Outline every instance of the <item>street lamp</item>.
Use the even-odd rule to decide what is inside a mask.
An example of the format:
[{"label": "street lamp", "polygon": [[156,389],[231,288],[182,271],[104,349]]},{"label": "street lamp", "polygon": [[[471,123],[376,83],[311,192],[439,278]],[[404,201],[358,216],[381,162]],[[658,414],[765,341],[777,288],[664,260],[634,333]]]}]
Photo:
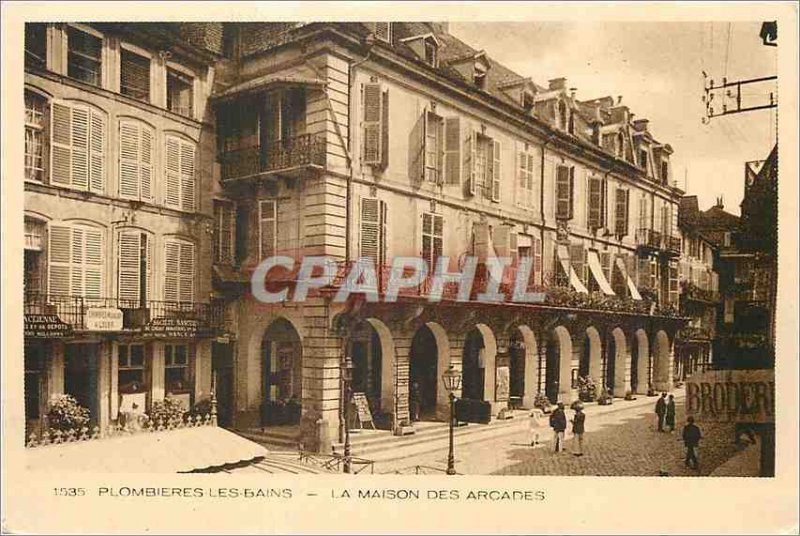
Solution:
[{"label": "street lamp", "polygon": [[353,365],[352,359],[347,355],[341,364],[341,373],[342,387],[344,395],[343,398],[344,410],[343,414],[344,422],[344,458],[343,473],[351,473],[350,453],[351,455],[350,432],[349,422],[350,406],[350,384],[352,379]]},{"label": "street lamp", "polygon": [[451,475],[456,474],[455,468],[454,447],[454,432],[455,416],[454,412],[455,392],[460,389],[461,383],[461,373],[456,370],[451,364],[448,369],[442,374],[442,380],[446,391],[448,392],[450,404],[449,435],[449,445],[448,464],[446,474]]}]

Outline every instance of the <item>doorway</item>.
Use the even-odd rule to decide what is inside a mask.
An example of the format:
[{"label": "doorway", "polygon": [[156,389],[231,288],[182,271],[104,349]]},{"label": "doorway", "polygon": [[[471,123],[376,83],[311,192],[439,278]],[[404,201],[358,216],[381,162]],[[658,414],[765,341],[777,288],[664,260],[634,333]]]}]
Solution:
[{"label": "doorway", "polygon": [[546,346],[546,363],[545,386],[545,395],[552,404],[558,403],[558,395],[560,387],[559,376],[560,378],[560,348],[558,342],[554,340],[549,340]]},{"label": "doorway", "polygon": [[64,392],[74,397],[79,405],[90,410],[90,426],[98,425],[98,407],[97,392],[98,372],[97,355],[98,345],[91,343],[83,343],[79,344],[65,344],[64,359]]},{"label": "doorway", "polygon": [[509,372],[510,378],[509,393],[510,401],[515,403],[523,399],[525,392],[525,361],[527,349],[521,332],[518,329],[512,336],[509,345]]},{"label": "doorway", "polygon": [[212,369],[215,376],[215,394],[217,402],[217,422],[219,426],[228,428],[233,426],[234,394],[233,359],[233,345],[229,343],[223,343],[213,342],[212,347]]},{"label": "doorway", "polygon": [[484,400],[484,381],[485,369],[482,365],[482,353],[484,349],[483,335],[476,329],[474,329],[469,332],[464,343],[463,356],[462,387],[462,397],[467,399]]},{"label": "doorway", "polygon": [[269,326],[262,339],[262,395],[261,422],[262,426],[279,425],[295,425],[300,423],[302,405],[302,346],[299,335],[292,324],[284,319],[278,319]]},{"label": "doorway", "polygon": [[436,416],[438,377],[437,363],[438,359],[438,348],[434,334],[428,326],[422,326],[417,331],[412,341],[409,366],[410,370],[409,401],[412,420],[434,420]]}]

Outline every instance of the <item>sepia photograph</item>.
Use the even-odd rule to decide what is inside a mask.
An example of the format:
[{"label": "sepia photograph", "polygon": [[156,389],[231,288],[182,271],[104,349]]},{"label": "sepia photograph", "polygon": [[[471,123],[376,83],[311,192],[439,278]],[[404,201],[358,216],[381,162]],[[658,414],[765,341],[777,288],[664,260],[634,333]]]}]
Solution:
[{"label": "sepia photograph", "polygon": [[[690,488],[700,479],[721,487],[742,485],[744,477],[773,486],[776,474],[796,467],[796,445],[776,458],[776,421],[797,405],[796,367],[784,397],[775,386],[782,359],[797,365],[797,347],[776,351],[778,296],[796,301],[796,237],[778,243],[778,219],[788,202],[790,233],[796,233],[796,189],[779,199],[779,180],[797,183],[797,170],[779,161],[779,115],[791,128],[792,166],[796,166],[796,85],[780,97],[779,74],[779,49],[796,46],[796,11],[781,25],[778,16],[725,16],[639,20],[568,17],[526,20],[539,6],[518,6],[520,17],[463,18],[454,2],[427,17],[424,8],[402,20],[378,1],[362,21],[354,4],[341,19],[287,8],[271,20],[268,8],[198,20],[199,2],[157,17],[142,6],[135,17],[56,16],[29,10],[19,25],[19,85],[2,90],[9,107],[24,108],[24,127],[4,121],[3,151],[17,154],[16,166],[3,165],[4,213],[10,204],[5,183],[16,182],[17,237],[4,231],[4,258],[20,265],[19,285],[4,283],[4,332],[18,332],[3,354],[19,361],[3,378],[22,386],[14,419],[4,412],[4,452],[14,443],[15,465],[33,478],[67,474],[49,495],[78,497],[242,497],[290,501],[302,494],[281,478],[317,478],[330,507],[343,500],[431,500],[428,479],[453,501],[547,503],[547,476],[573,488],[603,477],[601,490],[625,485],[626,477],[654,477]],[[117,474],[150,475],[169,486],[114,480]],[[86,476],[100,477],[104,487],[71,484]],[[495,477],[469,489],[453,489],[478,476]],[[779,292],[781,271],[794,276]]]}]

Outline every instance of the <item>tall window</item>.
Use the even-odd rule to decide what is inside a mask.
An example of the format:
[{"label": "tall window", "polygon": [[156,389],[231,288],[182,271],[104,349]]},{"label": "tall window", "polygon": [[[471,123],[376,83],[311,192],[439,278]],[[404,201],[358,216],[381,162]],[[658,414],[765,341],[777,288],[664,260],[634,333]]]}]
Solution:
[{"label": "tall window", "polygon": [[25,92],[25,179],[38,182],[44,182],[44,131],[46,119],[47,105],[46,99],[32,92]]},{"label": "tall window", "polygon": [[24,289],[26,293],[36,293],[42,291],[43,257],[45,229],[44,222],[30,218],[25,218],[24,225],[25,230],[24,253]]},{"label": "tall window", "polygon": [[165,193],[164,200],[166,206],[189,212],[194,212],[196,204],[195,169],[195,157],[196,147],[194,143],[175,136],[166,136],[166,143],[165,165],[166,175]]},{"label": "tall window", "polygon": [[429,65],[435,67],[437,66],[437,49],[436,45],[433,41],[429,39],[425,39],[424,44],[425,62]]},{"label": "tall window", "polygon": [[177,71],[173,69],[167,69],[167,109],[180,115],[191,117],[193,116],[193,78],[190,76]]},{"label": "tall window", "polygon": [[604,226],[604,186],[603,182],[600,178],[590,177],[588,181],[588,227],[591,229],[598,229]]},{"label": "tall window", "polygon": [[101,230],[85,226],[61,224],[52,224],[49,230],[49,244],[48,248],[49,264],[49,294],[91,298],[100,298],[103,286],[103,234]]},{"label": "tall window", "polygon": [[42,69],[46,68],[46,37],[47,25],[43,23],[25,23],[25,65],[30,68],[33,67]]},{"label": "tall window", "polygon": [[559,165],[556,172],[556,218],[568,220],[573,218],[574,180],[574,167]]},{"label": "tall window", "polygon": [[475,195],[479,187],[485,196],[496,202],[500,201],[501,157],[501,147],[500,142],[477,132],[473,132],[470,141],[470,163],[468,189],[469,195]]},{"label": "tall window", "polygon": [[145,348],[143,344],[118,344],[118,391],[123,394],[139,393],[145,391]]},{"label": "tall window", "polygon": [[259,203],[259,259],[262,260],[268,257],[276,254],[277,228],[277,200],[261,200]]},{"label": "tall window", "polygon": [[165,241],[164,290],[164,300],[169,302],[190,303],[194,301],[195,257],[195,245],[187,241],[175,239],[169,239]]},{"label": "tall window", "polygon": [[662,160],[661,165],[661,178],[663,183],[668,183],[669,173],[669,166],[668,161],[664,160]]},{"label": "tall window", "polygon": [[364,164],[385,168],[388,164],[389,130],[389,95],[388,90],[383,90],[379,83],[369,83],[362,86],[363,107],[362,136],[362,157]]},{"label": "tall window", "polygon": [[534,156],[526,151],[520,151],[518,155],[519,169],[519,175],[518,179],[519,185],[519,193],[518,204],[528,207],[534,207]]},{"label": "tall window", "polygon": [[164,380],[165,392],[168,394],[179,394],[191,392],[189,361],[190,345],[186,344],[166,344],[164,347]]},{"label": "tall window", "polygon": [[442,155],[443,119],[438,115],[428,112],[425,145],[425,176],[426,180],[437,184],[441,181],[442,169]]},{"label": "tall window", "polygon": [[436,263],[443,251],[443,216],[430,213],[423,213],[422,238],[422,258],[427,263],[431,274],[435,269]]},{"label": "tall window", "polygon": [[106,119],[104,114],[94,109],[80,104],[54,100],[51,107],[50,183],[57,185],[100,193],[104,192],[105,176],[105,139]]},{"label": "tall window", "polygon": [[214,200],[214,261],[216,264],[231,265],[235,263],[235,236],[236,208],[233,202],[220,200]]},{"label": "tall window", "polygon": [[640,167],[641,167],[646,170],[648,169],[648,154],[646,150],[642,149],[639,154],[640,154],[640,163],[639,161]]},{"label": "tall window", "polygon": [[361,199],[360,244],[360,257],[366,257],[372,259],[376,265],[380,266],[384,264],[385,258],[385,239],[386,205],[383,201],[375,198],[365,198]]},{"label": "tall window", "polygon": [[153,148],[154,132],[146,125],[138,121],[128,120],[121,120],[119,131],[119,192],[120,196],[127,199],[146,200],[152,200]]},{"label": "tall window", "polygon": [[146,102],[150,101],[150,58],[145,57],[123,48],[120,53],[120,92],[124,95]]},{"label": "tall window", "polygon": [[150,299],[152,295],[152,274],[151,270],[153,254],[153,239],[147,234],[137,230],[121,230],[118,235],[117,269],[118,275],[118,299],[128,301],[127,307],[136,307]]},{"label": "tall window", "polygon": [[630,191],[622,188],[616,188],[615,207],[615,233],[618,238],[622,238],[628,234],[629,222],[629,197]]},{"label": "tall window", "polygon": [[94,35],[70,26],[67,30],[68,46],[68,76],[97,87],[101,86],[102,66],[102,39]]}]

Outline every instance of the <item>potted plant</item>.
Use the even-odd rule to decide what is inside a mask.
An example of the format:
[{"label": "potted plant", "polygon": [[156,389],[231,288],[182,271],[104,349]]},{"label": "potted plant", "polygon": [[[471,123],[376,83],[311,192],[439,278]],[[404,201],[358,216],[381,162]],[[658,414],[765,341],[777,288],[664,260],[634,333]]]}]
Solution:
[{"label": "potted plant", "polygon": [[604,389],[599,398],[598,399],[598,405],[611,405],[613,402],[613,397],[611,391]]},{"label": "potted plant", "polygon": [[584,402],[593,402],[596,398],[596,385],[592,379],[592,378],[588,376],[579,376],[577,380],[577,384],[579,399]]},{"label": "potted plant", "polygon": [[63,432],[72,431],[78,432],[89,425],[90,419],[90,410],[80,405],[72,395],[66,394],[62,394],[53,396],[50,402],[50,407],[47,414],[47,421],[50,428]]},{"label": "potted plant", "polygon": [[182,424],[186,410],[181,400],[167,396],[162,400],[157,400],[152,403],[148,415],[153,424],[164,426]]},{"label": "potted plant", "polygon": [[551,404],[549,399],[543,394],[539,393],[534,399],[534,407],[542,410],[546,414],[551,413]]}]

